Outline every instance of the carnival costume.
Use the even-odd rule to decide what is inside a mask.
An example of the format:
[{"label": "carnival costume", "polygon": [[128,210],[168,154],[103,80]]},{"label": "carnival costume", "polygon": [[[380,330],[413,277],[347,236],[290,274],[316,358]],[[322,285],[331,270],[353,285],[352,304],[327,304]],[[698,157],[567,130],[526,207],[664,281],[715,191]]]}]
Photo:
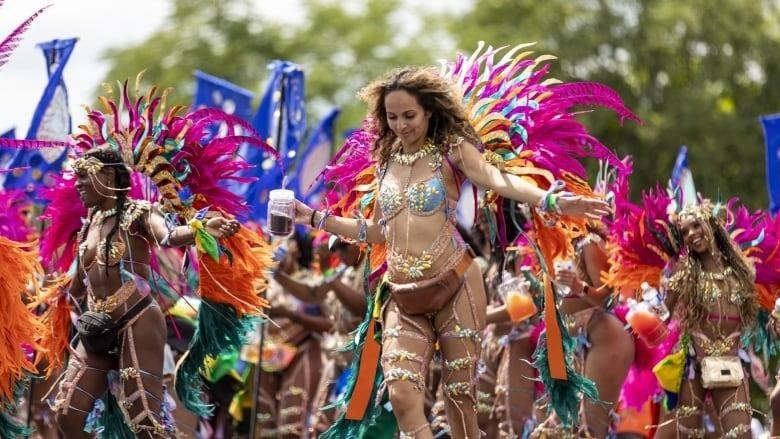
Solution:
[{"label": "carnival costume", "polygon": [[[450,139],[447,145],[426,144],[415,154],[392,153],[382,165],[371,156],[371,148],[376,135],[372,121],[366,120],[363,129],[352,135],[321,176],[333,189],[325,196],[330,210],[326,214],[349,216],[355,211],[359,218],[371,217],[375,199],[382,212],[384,225],[398,214],[421,216],[439,214],[444,218],[441,232],[426,251],[416,255],[405,254],[392,247],[392,236],[386,234],[387,244],[370,245],[371,281],[385,274],[385,259],[392,268],[377,291],[366,291],[370,306],[356,338],[355,371],[340,405],[346,412],[323,437],[356,437],[383,414],[383,390],[387,384],[402,380],[421,392],[436,332],[442,343],[458,344],[458,357],[442,359],[446,398],[470,399],[476,406],[475,371],[482,336],[469,316],[474,314],[474,292],[457,296],[464,284],[463,277],[468,270],[477,269],[454,225],[454,203],[459,194],[446,192],[449,180],[459,189],[465,177],[452,161],[462,139]],[[580,394],[595,397],[595,388],[572,371],[570,359],[571,342],[561,332],[549,275],[553,257],[571,252],[571,238],[584,230],[585,220],[556,214],[555,201],[558,196],[574,195],[593,196],[578,158],[595,157],[620,166],[620,161],[577,122],[568,110],[577,104],[598,105],[615,110],[622,118],[636,119],[612,89],[593,83],[557,84],[545,78],[551,57],[528,58],[532,52],[519,53],[527,44],[510,49],[498,60],[501,50],[479,48],[471,57],[459,56],[455,62],[445,64],[439,74],[453,83],[479,139],[469,140],[484,148],[483,157],[503,172],[518,175],[549,191],[540,204],[532,209],[540,258],[544,262],[546,339],[537,351],[536,365],[551,397],[553,407],[567,423],[575,418]],[[419,160],[428,166],[412,168],[407,182],[386,182],[387,165],[412,167]],[[493,237],[506,247],[501,218],[491,221]],[[380,322],[388,306],[401,309],[400,320]],[[458,302],[446,316],[439,307],[455,296]],[[424,295],[427,288],[449,291],[446,296]],[[419,345],[420,353],[409,353],[400,347],[410,343]],[[423,279],[432,266],[441,267],[435,279]],[[445,263],[437,259],[445,250],[454,256]],[[435,315],[435,326],[430,334],[420,329],[433,323]],[[501,201],[495,194],[489,196],[490,203]],[[415,432],[401,432],[408,437]],[[559,193],[563,186],[568,193]]]},{"label": "carnival costume", "polygon": [[[37,244],[33,230],[28,224],[25,211],[30,207],[25,194],[21,191],[0,189],[0,309],[5,314],[0,322],[0,333],[5,338],[0,349],[0,437],[7,438],[26,437],[31,433],[29,429],[12,417],[22,399],[30,378],[37,373],[36,363],[42,358],[36,355],[35,351],[44,351],[38,342],[45,328],[26,307],[23,296],[37,293],[44,270],[38,261]],[[32,23],[46,8],[41,8],[19,25],[0,42],[0,70],[10,59],[11,55]],[[0,178],[5,174],[15,169],[0,169]],[[1,8],[5,0],[0,0]]]},{"label": "carnival costume", "polygon": [[[100,436],[108,433],[127,438],[140,431],[168,437],[176,432],[168,415],[170,404],[162,394],[146,390],[152,384],[159,389],[161,377],[141,369],[135,350],[136,337],[133,323],[154,305],[150,294],[160,293],[156,286],[161,279],[152,246],[168,244],[175,226],[187,225],[193,230],[197,258],[186,252],[185,269],[199,272],[197,292],[202,301],[198,315],[198,327],[187,354],[179,363],[175,388],[185,407],[202,416],[212,409],[203,400],[201,390],[204,361],[240,347],[250,324],[263,314],[261,309],[269,304],[258,294],[266,287],[265,271],[271,264],[271,252],[262,237],[244,228],[231,237],[217,240],[204,227],[209,211],[229,215],[241,214],[245,206],[241,197],[223,188],[222,182],[241,179],[237,173],[250,165],[234,155],[240,144],[252,144],[274,153],[245,122],[216,109],[207,108],[183,113],[181,106],[165,110],[166,91],[159,93],[155,86],[142,95],[138,75],[133,98],[127,83],[119,86],[117,100],[102,98],[103,112],[88,109],[87,122],[70,141],[0,140],[0,146],[23,148],[71,147],[76,156],[73,169],[92,178],[106,165],[131,174],[124,187],[106,189],[117,191],[117,208],[107,211],[80,208],[80,216],[67,215],[79,205],[73,172],[65,172],[45,194],[50,200],[45,212],[51,223],[43,237],[41,257],[49,268],[64,271],[74,265],[73,276],[83,276],[95,263],[96,269],[118,271],[122,286],[115,292],[93,291],[86,276],[87,297],[83,304],[68,295],[67,279],[38,300],[50,306],[42,317],[48,333],[40,341],[51,357],[50,374],[62,363],[66,349],[71,351],[69,370],[61,379],[52,404],[62,415],[73,409],[88,415],[85,430]],[[72,303],[80,307],[79,338],[87,351],[119,353],[119,371],[93,370],[69,345],[69,314]],[[169,233],[161,242],[146,242],[150,253],[149,278],[137,274],[130,241],[143,238],[151,214],[163,214]],[[89,257],[84,242],[91,223],[99,223],[116,216],[115,226]],[[83,389],[82,377],[96,373],[109,378],[111,392],[94,396]],[[76,399],[94,401],[94,407],[73,407]],[[119,158],[108,163],[97,158],[105,155]],[[210,129],[221,124],[223,129],[215,135]],[[76,218],[85,218],[83,225]]]},{"label": "carnival costume", "polygon": [[[733,394],[716,406],[721,422],[735,425],[722,429],[726,438],[735,438],[750,433],[749,419],[752,414],[738,351],[750,348],[766,357],[776,350],[776,342],[772,342],[766,327],[774,301],[780,291],[778,221],[761,210],[751,214],[734,199],[725,205],[721,203],[688,206],[681,211],[674,209],[681,204],[659,188],[642,193],[642,208],[624,200],[619,204],[613,229],[621,233],[612,235],[611,254],[612,263],[607,282],[628,296],[644,281],[658,287],[662,277],[668,277],[668,291],[676,297],[678,306],[670,310],[681,331],[679,339],[670,336],[665,346],[656,350],[652,357],[664,357],[652,367],[657,381],[644,368],[636,372],[642,374],[641,380],[631,380],[624,389],[625,402],[637,408],[650,395],[661,389],[666,393],[666,409],[673,410],[678,431],[690,437],[704,437],[705,430],[681,425],[703,415],[703,401],[692,389],[691,380],[696,380],[705,393],[733,389]],[[702,226],[704,239],[708,239],[714,256],[725,268],[721,274],[703,271],[700,263],[683,244],[678,220],[686,217],[694,217]],[[731,414],[741,412],[743,421],[735,421]],[[733,327],[728,333],[722,333],[721,326]],[[755,267],[755,276],[749,271]],[[749,262],[739,262],[736,257]]]}]

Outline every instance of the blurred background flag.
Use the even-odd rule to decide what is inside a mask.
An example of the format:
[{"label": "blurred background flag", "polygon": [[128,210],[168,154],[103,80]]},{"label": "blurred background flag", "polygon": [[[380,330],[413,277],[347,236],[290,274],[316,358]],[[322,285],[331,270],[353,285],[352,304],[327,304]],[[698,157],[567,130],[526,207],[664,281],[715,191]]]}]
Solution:
[{"label": "blurred background flag", "polygon": [[780,114],[760,116],[764,133],[766,149],[766,177],[770,203],[769,208],[770,212],[774,215],[780,210]]},{"label": "blurred background flag", "polygon": [[670,189],[681,208],[691,204],[698,204],[698,198],[691,170],[688,163],[687,151],[687,147],[682,145],[676,159],[671,178],[669,183]]},{"label": "blurred background flag", "polygon": [[294,158],[306,130],[306,124],[304,74],[300,66],[292,62],[284,60],[274,60],[267,66],[271,71],[266,89],[252,123],[255,129],[267,142],[278,150],[282,158],[285,169],[289,169],[289,165]]},{"label": "blurred background flag", "polygon": [[196,81],[193,107],[197,109],[205,107],[215,107],[221,109],[227,113],[233,115],[240,117],[246,121],[250,121],[252,117],[252,101],[254,97],[253,93],[226,80],[206,73],[196,69],[194,74]]},{"label": "blurred background flag", "polygon": [[336,120],[340,113],[340,108],[332,108],[310,132],[306,146],[297,157],[295,169],[287,187],[292,190],[306,203],[312,205],[319,205],[324,185],[322,181],[314,182],[315,177],[323,170],[330,160],[334,141],[334,135],[333,131]]},{"label": "blurred background flag", "polygon": [[244,176],[258,178],[258,180],[240,186],[234,189],[239,193],[243,193],[251,209],[248,219],[265,223],[269,190],[282,187],[285,169],[289,169],[304,135],[306,128],[306,114],[304,106],[304,72],[297,64],[282,60],[274,60],[268,66],[270,73],[266,88],[252,122],[253,126],[260,136],[278,151],[284,168],[280,168],[278,162],[259,149],[247,144],[240,149],[240,154],[249,162],[257,166]]},{"label": "blurred background flag", "polygon": [[[78,39],[73,38],[44,42],[37,46],[42,49],[46,62],[49,81],[37,106],[26,136],[27,140],[65,140],[71,132],[71,119],[68,104],[67,90],[63,78],[63,72]],[[42,149],[17,150],[7,167],[22,168],[7,175],[2,185],[4,189],[19,188],[24,188],[42,183],[45,175],[49,172],[56,172],[60,170],[67,156],[67,150],[63,148],[40,148]]]},{"label": "blurred background flag", "polygon": [[[14,156],[18,149],[4,147],[0,147],[0,169],[4,169],[6,168],[5,164]],[[0,134],[0,138],[16,139],[15,128],[12,128]]]}]

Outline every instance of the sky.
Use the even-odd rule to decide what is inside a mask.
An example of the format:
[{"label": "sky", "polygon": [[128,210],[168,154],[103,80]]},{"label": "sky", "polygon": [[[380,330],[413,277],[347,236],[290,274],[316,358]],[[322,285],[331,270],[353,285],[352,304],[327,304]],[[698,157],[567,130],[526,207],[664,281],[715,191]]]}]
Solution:
[{"label": "sky", "polygon": [[[81,121],[79,117],[81,105],[93,102],[96,89],[110,66],[101,58],[108,48],[132,44],[142,41],[163,24],[170,10],[169,0],[26,0],[0,0],[0,39],[4,39],[17,26],[38,9],[47,5],[52,4],[32,25],[6,65],[0,68],[0,134],[15,126],[17,137],[24,136],[35,108],[47,82],[44,58],[40,49],[36,48],[37,43],[54,39],[79,38],[64,72],[65,83],[68,89],[71,113],[74,117],[74,126]],[[253,0],[262,15],[282,21],[295,21],[300,15],[300,0]],[[469,0],[427,0],[426,5],[430,7],[451,7],[462,9]],[[417,3],[412,0],[406,3]]]}]

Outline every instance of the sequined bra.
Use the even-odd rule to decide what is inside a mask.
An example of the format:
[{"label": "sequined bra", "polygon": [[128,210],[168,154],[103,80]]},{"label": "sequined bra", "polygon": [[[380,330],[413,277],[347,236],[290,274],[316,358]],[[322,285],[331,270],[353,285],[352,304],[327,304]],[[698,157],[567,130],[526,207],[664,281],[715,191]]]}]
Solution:
[{"label": "sequined bra", "polygon": [[389,219],[397,215],[404,207],[408,207],[411,213],[420,216],[425,216],[430,215],[440,210],[447,201],[446,191],[440,175],[438,171],[437,174],[426,180],[411,185],[406,189],[405,193],[390,185],[383,184],[378,196],[378,201],[383,214],[384,218]]}]

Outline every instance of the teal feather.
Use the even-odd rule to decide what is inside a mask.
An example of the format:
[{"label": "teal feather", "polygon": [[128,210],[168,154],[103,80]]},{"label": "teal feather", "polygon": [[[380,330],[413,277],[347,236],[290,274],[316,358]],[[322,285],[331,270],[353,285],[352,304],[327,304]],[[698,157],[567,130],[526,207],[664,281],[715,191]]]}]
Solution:
[{"label": "teal feather", "polygon": [[598,390],[593,382],[577,372],[573,366],[573,355],[576,348],[576,342],[566,331],[562,331],[564,355],[566,364],[567,380],[554,379],[550,376],[546,338],[546,331],[541,334],[534,356],[533,366],[537,369],[539,376],[538,380],[544,385],[545,391],[549,398],[548,412],[554,412],[564,426],[576,425],[578,421],[579,406],[583,396],[598,402]]},{"label": "teal feather", "polygon": [[9,439],[27,437],[31,435],[32,433],[31,429],[22,423],[15,419],[7,412],[3,411],[0,415],[0,437]]},{"label": "teal feather", "polygon": [[29,377],[25,377],[14,384],[13,395],[14,393],[14,401],[2,401],[2,407],[0,407],[0,438],[7,438],[11,439],[31,436],[32,432],[30,428],[13,417],[9,414],[17,412],[18,406],[18,401],[22,400],[28,387],[29,381]]},{"label": "teal feather", "polygon": [[[367,437],[375,438],[393,437],[395,432],[396,424],[394,416],[384,408],[383,404],[369,403],[365,417],[362,421],[355,421],[346,419],[343,414],[355,388],[362,351],[369,329],[369,325],[377,324],[372,318],[375,305],[373,298],[369,293],[367,310],[364,319],[355,331],[353,341],[349,346],[355,354],[351,366],[352,373],[344,391],[342,398],[322,409],[338,408],[341,412],[336,420],[327,431],[320,435],[320,439],[353,439]],[[369,401],[376,401],[386,398],[377,398],[377,392],[383,381],[384,377],[381,365],[377,364],[377,373],[375,379],[373,392]],[[381,284],[376,294],[380,294],[380,304],[385,300],[388,292],[385,284]],[[381,344],[381,331],[376,331],[376,338]],[[367,280],[364,284],[368,288]]]},{"label": "teal feather", "polygon": [[102,399],[105,406],[105,410],[100,421],[101,428],[99,434],[97,435],[98,439],[135,439],[135,435],[126,423],[115,396],[110,392],[106,392]]},{"label": "teal feather", "polygon": [[206,358],[214,358],[224,353],[239,350],[245,342],[248,334],[252,329],[257,317],[239,318],[234,309],[226,305],[203,300],[199,309],[196,329],[186,357],[181,363],[176,373],[175,390],[185,408],[201,416],[210,416],[214,407],[203,402],[203,380],[201,374]]},{"label": "teal feather", "polygon": [[762,308],[758,311],[756,324],[751,330],[744,333],[741,341],[743,346],[747,349],[751,348],[757,354],[763,354],[765,366],[769,364],[769,357],[776,355],[780,350],[780,344],[773,333],[768,329],[771,325],[772,318],[766,310]]}]

